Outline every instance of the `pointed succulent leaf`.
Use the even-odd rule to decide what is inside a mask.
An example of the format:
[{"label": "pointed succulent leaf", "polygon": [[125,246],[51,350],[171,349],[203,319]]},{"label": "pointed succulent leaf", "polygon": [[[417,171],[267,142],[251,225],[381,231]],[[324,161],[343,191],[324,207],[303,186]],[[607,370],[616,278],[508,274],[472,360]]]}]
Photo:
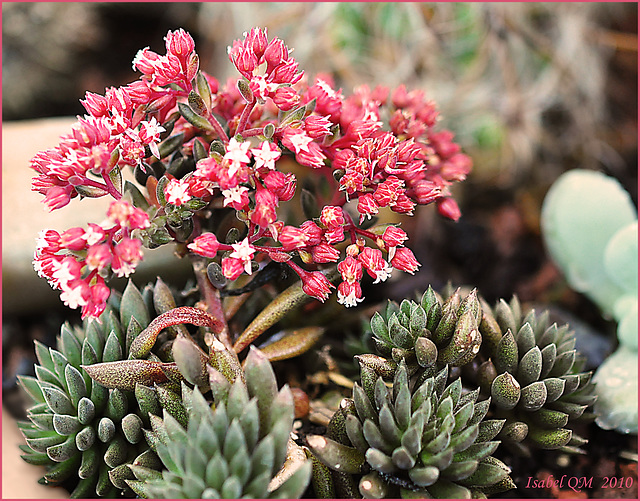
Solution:
[{"label": "pointed succulent leaf", "polygon": [[526,322],[522,326],[517,333],[516,338],[519,353],[526,353],[530,350],[536,345],[536,341],[535,334],[532,327],[530,323]]},{"label": "pointed succulent leaf", "polygon": [[509,330],[512,332],[518,332],[518,324],[520,319],[516,317],[515,312],[511,309],[509,305],[504,299],[500,299],[496,307],[496,319],[503,333]]},{"label": "pointed succulent leaf", "polygon": [[500,408],[508,410],[514,408],[520,399],[521,392],[519,383],[509,372],[505,372],[496,377],[491,386],[491,393],[492,401],[496,403]]},{"label": "pointed succulent leaf", "polygon": [[283,360],[295,357],[304,353],[313,347],[322,336],[324,332],[324,328],[318,327],[307,327],[290,331],[285,331],[285,335],[281,338],[274,342],[262,347],[261,350],[271,362],[276,361]]},{"label": "pointed succulent leaf", "polygon": [[441,319],[434,331],[432,339],[438,347],[445,346],[448,342],[453,334],[457,321],[457,313],[456,311],[459,304],[454,301],[452,295],[443,306]]},{"label": "pointed succulent leaf", "polygon": [[60,341],[59,342],[61,350],[71,365],[78,366],[81,362],[82,345],[68,324],[64,324],[61,329]]},{"label": "pointed succulent leaf", "polygon": [[485,420],[479,423],[478,434],[475,441],[477,443],[481,443],[490,441],[498,435],[502,429],[505,423],[505,419],[493,419],[489,420]]},{"label": "pointed succulent leaf", "polygon": [[56,445],[53,445],[47,448],[46,451],[49,458],[56,462],[62,462],[67,460],[79,452],[75,445],[75,438],[73,435],[69,435],[64,442]]},{"label": "pointed succulent leaf", "polygon": [[366,440],[370,446],[389,454],[394,450],[394,443],[382,434],[381,430],[370,420],[366,420],[363,425],[363,433]]},{"label": "pointed succulent leaf", "polygon": [[498,373],[509,372],[515,375],[518,364],[518,348],[517,343],[511,331],[509,329],[505,334],[499,343],[494,363]]},{"label": "pointed succulent leaf", "polygon": [[44,476],[46,483],[58,484],[76,474],[80,460],[80,455],[77,454],[65,461],[61,462],[50,468]]},{"label": "pointed succulent leaf", "polygon": [[488,441],[486,442],[480,442],[473,444],[466,449],[455,454],[454,459],[455,461],[480,460],[494,453],[500,444],[500,441]]},{"label": "pointed succulent leaf", "polygon": [[501,467],[491,464],[480,462],[475,472],[461,482],[468,486],[485,487],[496,484],[508,475],[508,471],[506,471]]},{"label": "pointed succulent leaf", "polygon": [[528,440],[532,441],[536,446],[542,449],[556,449],[565,445],[570,441],[572,434],[571,430],[560,428],[562,429],[547,430],[535,427],[530,427],[528,436]]},{"label": "pointed succulent leaf", "polygon": [[369,448],[369,444],[365,438],[362,425],[359,419],[356,416],[350,415],[346,417],[345,425],[347,434],[351,443],[361,452],[364,453]]},{"label": "pointed succulent leaf", "polygon": [[396,371],[397,365],[394,361],[386,359],[386,358],[371,354],[363,354],[361,355],[357,355],[353,358],[362,366],[363,365],[374,371],[376,375],[386,380],[392,379]]},{"label": "pointed succulent leaf", "polygon": [[129,352],[133,342],[143,330],[143,326],[140,324],[136,318],[132,316],[128,327],[126,332],[125,341],[125,347],[127,352]]},{"label": "pointed succulent leaf", "polygon": [[160,385],[155,385],[156,393],[161,406],[165,410],[179,422],[183,427],[187,427],[188,418],[183,404],[181,398],[172,391]]},{"label": "pointed succulent leaf", "polygon": [[79,431],[82,427],[76,416],[56,414],[53,417],[53,426],[56,432],[62,435],[68,436],[74,434]]},{"label": "pointed succulent leaf", "polygon": [[474,473],[478,466],[478,461],[474,460],[470,460],[466,461],[454,462],[442,471],[442,477],[448,479],[446,480],[455,481],[464,480]]},{"label": "pointed succulent leaf", "polygon": [[379,312],[375,312],[370,321],[371,328],[374,336],[391,344],[391,339],[389,336],[389,331],[385,321],[382,316]]},{"label": "pointed succulent leaf", "polygon": [[542,369],[542,363],[543,361],[540,349],[536,346],[534,346],[522,356],[521,360],[520,360],[516,376],[519,382],[522,386],[526,386],[534,382],[539,380]]},{"label": "pointed succulent leaf", "polygon": [[107,338],[104,349],[102,357],[102,361],[107,363],[122,360],[123,356],[121,342],[114,331],[112,331]]},{"label": "pointed succulent leaf", "polygon": [[317,435],[311,435],[307,437],[307,444],[316,457],[324,464],[336,471],[349,474],[355,474],[360,473],[364,464],[364,458],[363,454],[354,448],[343,445],[325,437]]},{"label": "pointed succulent leaf", "polygon": [[206,369],[208,358],[204,351],[191,340],[183,336],[179,336],[173,341],[172,348],[172,354],[180,372],[188,382],[199,387],[207,387],[209,382],[208,373]]},{"label": "pointed succulent leaf", "polygon": [[530,414],[531,419],[534,424],[541,428],[548,429],[553,429],[562,428],[567,425],[569,419],[569,415],[563,412],[545,408],[542,408],[537,411]]},{"label": "pointed succulent leaf", "polygon": [[136,319],[140,325],[148,325],[150,320],[147,308],[144,302],[142,295],[130,279],[123,293],[120,309],[120,317],[121,323],[126,333],[126,331],[132,317]]},{"label": "pointed succulent leaf", "polygon": [[71,415],[76,413],[76,410],[73,404],[67,395],[62,391],[53,387],[43,387],[42,389],[45,400],[49,408],[53,410],[57,414],[66,414]]},{"label": "pointed succulent leaf", "polygon": [[[372,499],[380,499],[388,497],[389,487],[387,483],[380,477],[376,471],[373,471],[361,478],[358,486],[360,494],[365,498]],[[327,496],[330,498],[334,498],[336,496]]]},{"label": "pointed succulent leaf", "polygon": [[18,375],[17,377],[19,384],[32,399],[35,402],[41,403],[45,401],[44,396],[36,378],[29,376],[22,375]]},{"label": "pointed succulent leaf", "polygon": [[414,339],[421,335],[426,327],[427,315],[424,309],[420,306],[413,303],[412,305],[411,312],[409,318],[409,329]]},{"label": "pointed succulent leaf", "polygon": [[163,363],[144,360],[121,360],[117,361],[101,363],[82,367],[90,376],[94,380],[107,388],[117,388],[123,390],[134,391],[137,384],[148,385],[165,382],[169,380],[162,370]]},{"label": "pointed succulent leaf", "polygon": [[97,435],[93,427],[89,426],[86,426],[76,434],[75,439],[77,449],[81,451],[86,451],[91,449],[96,442]]},{"label": "pointed succulent leaf", "polygon": [[518,405],[527,411],[534,411],[540,409],[545,404],[547,397],[546,387],[543,381],[536,381],[521,389],[520,394],[520,398]]},{"label": "pointed succulent leaf", "polygon": [[501,431],[498,436],[501,440],[512,443],[519,443],[523,441],[527,436],[529,430],[529,426],[525,423],[520,421],[511,421],[506,423]]},{"label": "pointed succulent leaf", "polygon": [[582,405],[569,402],[560,401],[552,402],[549,406],[549,408],[560,411],[567,414],[569,417],[569,419],[576,419],[583,414],[587,407],[586,405]]},{"label": "pointed succulent leaf", "polygon": [[244,379],[244,375],[236,354],[232,352],[221,342],[216,339],[213,342],[210,347],[210,358],[209,362],[211,366],[225,377],[229,383],[233,383],[238,378],[242,380]]},{"label": "pointed succulent leaf", "polygon": [[365,454],[367,463],[375,470],[382,473],[390,474],[394,472],[396,468],[393,461],[391,457],[380,450],[375,448],[369,448]]},{"label": "pointed succulent leaf", "polygon": [[466,488],[456,483],[450,481],[442,480],[427,488],[429,492],[434,498],[445,499],[471,499],[471,492]]},{"label": "pointed succulent leaf", "polygon": [[402,470],[409,470],[415,466],[417,458],[410,453],[405,447],[401,446],[393,450],[391,457],[394,465],[398,468]]},{"label": "pointed succulent leaf", "polygon": [[547,402],[554,402],[563,395],[564,391],[565,384],[565,380],[558,378],[547,378],[542,381],[546,385],[547,395]]},{"label": "pointed succulent leaf", "polygon": [[471,313],[475,321],[477,327],[482,317],[482,310],[480,302],[477,293],[477,289],[474,288],[465,298],[460,304],[457,313],[459,317],[460,317],[466,313]]}]

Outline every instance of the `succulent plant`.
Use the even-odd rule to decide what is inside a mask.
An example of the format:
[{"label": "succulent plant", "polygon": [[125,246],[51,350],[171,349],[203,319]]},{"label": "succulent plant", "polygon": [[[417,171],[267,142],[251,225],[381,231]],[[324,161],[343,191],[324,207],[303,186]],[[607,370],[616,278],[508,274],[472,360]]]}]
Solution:
[{"label": "succulent plant", "polygon": [[[149,322],[149,308],[137,288],[131,282],[125,292],[121,304],[108,307],[99,319],[85,322],[83,328],[72,329],[68,324],[63,325],[55,349],[36,342],[36,352],[39,363],[35,369],[36,377],[20,376],[20,383],[35,403],[26,411],[29,421],[18,424],[28,444],[21,447],[23,460],[33,464],[44,465],[48,468],[40,483],[56,485],[73,476],[80,479],[71,494],[72,497],[114,497],[124,491],[131,493],[123,479],[133,476],[126,465],[135,461],[150,468],[159,466],[159,461],[145,442],[142,429],[147,416],[147,405],[137,403],[133,392],[119,389],[109,389],[93,381],[83,367],[99,363],[110,363],[126,358],[127,348]],[[158,281],[155,291],[166,293],[166,286]],[[146,294],[148,298],[154,294],[150,288]]]},{"label": "succulent plant", "polygon": [[[342,475],[357,475],[359,493],[365,497],[381,498],[385,497],[466,498],[504,491],[515,487],[509,476],[510,469],[492,455],[501,442],[492,440],[501,430],[505,420],[483,420],[489,408],[489,400],[477,402],[480,389],[464,392],[460,378],[447,385],[449,370],[446,366],[433,377],[412,384],[405,362],[401,360],[394,373],[392,390],[387,386],[381,376],[375,377],[367,370],[363,371],[361,379],[362,386],[355,384],[352,399],[344,399],[329,426],[329,437],[314,435],[306,437],[309,447],[319,462],[327,468]],[[316,467],[315,484],[321,484],[322,467]]]},{"label": "succulent plant", "polygon": [[508,419],[499,437],[526,454],[529,446],[545,449],[562,449],[575,453],[586,441],[565,427],[574,419],[592,417],[584,412],[597,399],[593,394],[594,384],[590,382],[592,372],[582,372],[586,359],[574,350],[576,339],[568,325],[559,327],[551,323],[547,312],[538,315],[533,309],[524,315],[519,302],[515,296],[509,303],[501,299],[493,310],[485,303],[480,329],[484,340],[481,353],[472,369],[482,390],[490,395],[498,417]]},{"label": "succulent plant", "polygon": [[234,370],[236,377],[230,378],[214,368],[209,369],[214,401],[213,406],[204,398],[197,387],[192,390],[182,384],[183,398],[186,427],[164,409],[162,418],[151,416],[152,431],[146,435],[166,468],[161,473],[145,466],[134,465],[130,467],[137,479],[126,481],[142,497],[173,498],[295,498],[301,496],[308,484],[311,471],[311,462],[307,460],[303,450],[290,441],[294,412],[292,393],[287,386],[278,391],[274,373],[266,356],[252,346],[247,357],[244,371]]},{"label": "succulent plant", "polygon": [[[425,377],[432,376],[446,365],[455,367],[464,365],[473,359],[480,348],[482,340],[478,327],[481,316],[481,310],[476,291],[471,291],[463,300],[460,295],[460,291],[456,290],[444,300],[430,286],[422,296],[420,304],[406,299],[399,304],[390,301],[382,313],[375,312],[371,320],[371,328],[376,349],[387,361],[388,370],[392,370],[400,361],[404,360],[411,376],[418,371]],[[370,364],[378,363],[369,355],[357,360]]]},{"label": "succulent plant", "polygon": [[563,272],[572,288],[586,295],[596,303],[605,315],[611,315],[618,323],[617,334],[620,345],[616,351],[600,365],[594,376],[598,398],[595,407],[598,415],[596,422],[604,429],[614,429],[623,433],[637,433],[638,423],[637,381],[638,367],[637,353],[638,343],[638,231],[637,210],[630,196],[618,181],[599,172],[574,169],[560,176],[545,197],[541,215],[542,234],[551,257]]}]

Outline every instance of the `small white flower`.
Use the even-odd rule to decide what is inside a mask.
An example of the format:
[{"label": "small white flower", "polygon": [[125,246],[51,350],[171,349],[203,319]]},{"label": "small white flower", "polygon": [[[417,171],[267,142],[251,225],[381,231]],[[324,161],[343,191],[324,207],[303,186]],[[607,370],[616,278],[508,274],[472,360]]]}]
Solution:
[{"label": "small white flower", "polygon": [[172,179],[165,188],[165,195],[168,202],[174,205],[178,206],[182,205],[188,201],[193,197],[188,193],[189,189],[189,184],[182,180],[178,180]]},{"label": "small white flower", "polygon": [[101,241],[104,237],[104,233],[97,231],[90,225],[83,235],[83,237],[86,241],[88,246],[92,246]]},{"label": "small white flower", "polygon": [[243,241],[238,244],[232,244],[233,252],[228,256],[232,258],[238,259],[244,262],[244,269],[247,274],[252,275],[251,260],[255,253],[255,249],[249,242],[247,237]]},{"label": "small white flower", "polygon": [[119,278],[123,277],[127,278],[134,272],[138,262],[130,263],[122,262],[118,268],[111,268]]},{"label": "small white flower", "polygon": [[64,289],[69,282],[77,278],[78,278],[72,271],[69,266],[69,262],[64,262],[54,261],[52,265],[54,269],[51,275],[53,279],[59,288]]},{"label": "small white flower", "polygon": [[226,207],[234,203],[241,203],[243,194],[249,191],[248,187],[240,186],[232,188],[222,191],[222,194],[225,198],[223,206]]},{"label": "small white flower", "polygon": [[76,309],[80,306],[86,305],[87,303],[82,294],[82,286],[78,286],[74,288],[68,288],[64,289],[60,295],[60,299],[64,302],[65,305],[72,309]]},{"label": "small white flower", "polygon": [[279,159],[281,155],[281,153],[278,149],[274,150],[271,149],[270,142],[263,141],[260,148],[251,149],[251,153],[252,153],[255,159],[255,168],[265,167],[271,170],[275,170],[275,161]]},{"label": "small white flower", "polygon": [[42,229],[38,234],[38,236],[36,240],[36,251],[38,251],[48,246],[48,243],[45,238],[46,235],[49,230],[47,229]]},{"label": "small white flower", "polygon": [[311,137],[304,133],[297,134],[292,134],[289,138],[297,155],[301,151],[305,151],[311,153],[307,145],[313,141]]},{"label": "small white flower", "polygon": [[362,302],[365,298],[357,298],[354,290],[348,295],[344,295],[339,291],[337,295],[337,299],[338,303],[343,305],[346,307],[355,307],[358,303]]},{"label": "small white flower", "polygon": [[250,158],[248,154],[248,150],[250,146],[250,142],[246,141],[239,143],[235,138],[231,138],[227,147],[227,151],[224,156],[224,159],[229,161],[230,164],[229,175],[234,175],[240,168],[243,164],[247,164],[250,162]]},{"label": "small white flower", "polygon": [[374,284],[385,281],[391,276],[393,269],[385,260],[384,265],[381,269],[375,270],[371,270],[376,276],[376,280],[375,278]]}]

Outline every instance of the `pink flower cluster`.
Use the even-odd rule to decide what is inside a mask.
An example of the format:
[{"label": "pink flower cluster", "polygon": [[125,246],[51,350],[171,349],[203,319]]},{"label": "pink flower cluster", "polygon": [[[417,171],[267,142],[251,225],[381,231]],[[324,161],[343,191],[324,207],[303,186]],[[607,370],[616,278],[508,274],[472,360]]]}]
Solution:
[{"label": "pink flower cluster", "polygon": [[87,228],[75,227],[60,233],[52,229],[42,231],[37,242],[33,264],[35,269],[41,277],[46,278],[54,289],[61,290],[61,300],[72,309],[82,307],[82,317],[90,316],[98,317],[104,309],[110,292],[103,278],[110,270],[120,277],[128,277],[134,270],[142,258],[141,241],[131,235],[133,231],[148,228],[150,224],[148,215],[143,211],[122,200],[112,202],[107,213],[107,219],[100,225],[89,223]]},{"label": "pink flower cluster", "polygon": [[[149,156],[145,148],[159,158],[157,145],[165,128],[159,124],[175,109],[177,98],[187,96],[192,87],[191,82],[198,69],[198,59],[191,36],[183,30],[167,33],[166,41],[167,55],[161,56],[146,48],[140,51],[134,61],[134,66],[144,74],[141,79],[125,87],[107,89],[104,96],[88,92],[82,102],[88,114],[74,125],[70,134],[63,136],[58,146],[38,153],[31,161],[31,167],[39,173],[33,180],[32,188],[45,196],[44,202],[50,211],[65,206],[77,195],[97,197],[109,194],[118,200],[121,196],[119,189],[108,175],[116,168],[141,165],[144,158]],[[168,83],[177,85],[183,90],[167,87]]]},{"label": "pink flower cluster", "polygon": [[[384,211],[412,215],[416,206],[435,202],[441,214],[455,220],[461,216],[457,204],[450,195],[448,186],[465,178],[471,168],[470,158],[461,153],[450,132],[435,130],[437,110],[419,91],[407,92],[403,85],[396,89],[359,87],[347,99],[328,76],[306,77],[282,40],[268,37],[266,29],[253,28],[228,49],[229,57],[241,76],[222,85],[201,71],[193,40],[183,29],[167,33],[165,56],[143,48],[133,60],[133,68],[141,72],[140,79],[124,87],[108,89],[104,96],[88,93],[83,103],[88,113],[55,148],[39,153],[30,163],[37,172],[32,188],[45,196],[45,203],[51,210],[66,205],[74,196],[111,196],[120,201],[122,195],[116,170],[127,166],[141,168],[149,176],[147,202],[155,208],[153,226],[165,216],[200,219],[186,241],[189,251],[220,262],[224,276],[233,281],[243,273],[251,274],[265,259],[286,263],[301,277],[304,291],[323,302],[334,287],[319,269],[323,264],[336,263],[342,279],[336,290],[339,303],[353,307],[363,300],[361,282],[365,272],[377,283],[386,280],[394,269],[414,274],[420,265],[406,244],[407,234],[396,226],[361,227],[367,220]],[[36,250],[36,269],[60,289],[69,305],[82,305],[89,315],[98,310],[84,289],[69,296],[71,284],[97,287],[109,266],[115,274],[129,275],[139,258],[139,241],[121,226],[109,227],[105,232],[103,240],[88,243],[79,250],[88,254],[80,260],[77,252],[57,241],[53,232]],[[319,217],[297,223],[280,219],[279,207],[296,196],[297,175],[286,170],[292,159],[334,187],[329,195],[316,193],[321,211]],[[161,161],[160,135],[170,128],[182,137],[181,155],[199,158],[191,172],[177,176],[165,173],[164,199],[157,200],[155,190],[159,175],[149,170],[146,164]],[[233,208],[247,227],[247,234],[239,243],[225,244],[207,230],[206,218],[218,208]],[[85,278],[58,279],[57,263],[70,257]],[[116,259],[123,241],[133,257],[130,261]]]}]

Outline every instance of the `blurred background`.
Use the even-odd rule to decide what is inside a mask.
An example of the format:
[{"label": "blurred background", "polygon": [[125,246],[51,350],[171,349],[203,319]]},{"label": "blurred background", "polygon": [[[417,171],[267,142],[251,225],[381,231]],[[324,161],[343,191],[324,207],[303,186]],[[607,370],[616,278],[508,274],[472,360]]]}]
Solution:
[{"label": "blurred background", "polygon": [[[61,322],[71,316],[45,282],[37,277],[31,266],[36,233],[45,227],[65,228],[86,223],[91,204],[73,205],[51,215],[43,213],[30,192],[28,159],[40,149],[54,146],[76,115],[85,113],[79,101],[87,91],[103,94],[106,87],[124,85],[138,78],[130,64],[137,51],[145,46],[164,54],[164,36],[169,29],[186,28],[194,37],[202,68],[222,82],[235,73],[226,53],[227,46],[253,26],[268,27],[269,36],[283,38],[309,77],[321,72],[331,74],[345,95],[361,84],[418,87],[439,106],[442,127],[453,131],[464,152],[473,158],[474,168],[468,179],[454,188],[463,214],[458,224],[436,217],[434,207],[423,207],[401,224],[411,237],[411,246],[423,266],[415,276],[403,275],[366,291],[369,306],[386,298],[403,298],[428,285],[474,284],[490,302],[517,293],[524,302],[555,304],[563,314],[581,318],[586,324],[577,327],[609,334],[609,350],[615,338],[614,326],[603,321],[593,304],[570,289],[547,256],[540,237],[539,216],[544,195],[560,173],[576,167],[599,170],[619,180],[637,205],[638,15],[636,3],[300,3],[292,2],[222,3],[2,3],[3,226],[3,401],[17,415],[23,412],[15,386],[15,374],[33,371],[33,338],[52,344]],[[158,272],[164,260],[150,261],[150,275]],[[34,318],[34,309],[45,312],[44,318]]]}]

